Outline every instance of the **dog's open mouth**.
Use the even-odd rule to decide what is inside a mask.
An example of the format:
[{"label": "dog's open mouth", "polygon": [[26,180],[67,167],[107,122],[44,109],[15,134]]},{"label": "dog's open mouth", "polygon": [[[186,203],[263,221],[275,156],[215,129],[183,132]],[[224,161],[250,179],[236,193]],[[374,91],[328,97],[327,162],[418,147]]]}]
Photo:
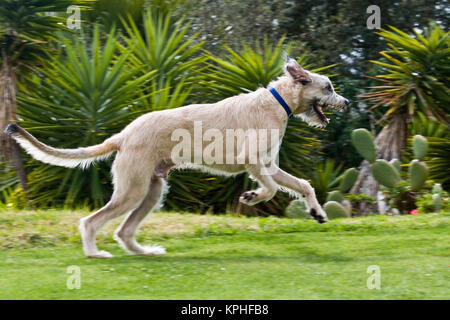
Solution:
[{"label": "dog's open mouth", "polygon": [[330,108],[336,110],[341,111],[345,110],[345,106],[322,103],[318,100],[314,100],[312,104],[313,108],[315,112],[318,116],[322,123],[326,124],[325,125],[329,124],[329,120],[324,113],[327,108]]},{"label": "dog's open mouth", "polygon": [[327,109],[328,105],[326,104],[319,105],[321,104],[317,101],[316,100],[313,104],[313,108],[316,113],[319,117],[319,118],[323,123],[327,124],[329,123],[329,119],[325,116],[324,111]]}]

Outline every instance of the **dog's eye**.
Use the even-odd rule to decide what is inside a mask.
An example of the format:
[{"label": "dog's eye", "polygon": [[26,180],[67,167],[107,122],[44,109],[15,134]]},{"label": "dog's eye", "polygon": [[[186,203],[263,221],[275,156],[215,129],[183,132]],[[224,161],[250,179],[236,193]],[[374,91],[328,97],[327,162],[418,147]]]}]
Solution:
[{"label": "dog's eye", "polygon": [[328,84],[325,89],[330,92],[332,92],[332,89],[331,84]]},{"label": "dog's eye", "polygon": [[303,85],[306,85],[310,83],[310,81],[308,80],[302,80],[299,82]]}]

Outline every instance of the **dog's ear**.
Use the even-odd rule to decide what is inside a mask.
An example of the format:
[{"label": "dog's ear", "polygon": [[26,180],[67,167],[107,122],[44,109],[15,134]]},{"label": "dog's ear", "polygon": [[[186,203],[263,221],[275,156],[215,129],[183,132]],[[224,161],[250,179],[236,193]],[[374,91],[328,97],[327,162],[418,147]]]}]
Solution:
[{"label": "dog's ear", "polygon": [[306,71],[300,66],[296,60],[286,55],[286,60],[284,68],[292,77],[294,80],[299,82],[305,85],[312,81],[311,80],[311,79]]}]

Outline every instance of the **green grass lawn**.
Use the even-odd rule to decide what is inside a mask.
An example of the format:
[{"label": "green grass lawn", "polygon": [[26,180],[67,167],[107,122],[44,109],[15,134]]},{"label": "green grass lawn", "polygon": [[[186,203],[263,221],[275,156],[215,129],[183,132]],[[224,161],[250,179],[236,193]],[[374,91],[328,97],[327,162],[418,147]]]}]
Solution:
[{"label": "green grass lawn", "polygon": [[[113,253],[116,257],[106,260],[87,259],[83,255],[77,228],[78,219],[87,212],[54,211],[0,212],[0,299],[449,299],[450,247],[450,213],[400,217],[374,216],[365,218],[337,220],[321,225],[313,221],[272,218],[253,218],[167,213],[155,213],[142,227],[137,239],[146,244],[160,243],[168,250],[165,256],[134,256],[126,254],[112,239],[111,232],[119,221],[107,227],[98,237],[99,247]],[[381,290],[368,289],[366,283],[369,275],[366,268],[376,264],[381,270]],[[79,266],[81,273],[81,289],[67,289],[68,266]]]}]

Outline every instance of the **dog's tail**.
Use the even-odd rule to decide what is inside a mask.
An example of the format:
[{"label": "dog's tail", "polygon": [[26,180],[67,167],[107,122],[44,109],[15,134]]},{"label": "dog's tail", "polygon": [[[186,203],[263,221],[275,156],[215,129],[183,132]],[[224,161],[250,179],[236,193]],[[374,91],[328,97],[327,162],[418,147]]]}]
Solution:
[{"label": "dog's tail", "polygon": [[29,154],[36,159],[42,162],[54,165],[72,168],[79,166],[82,168],[88,167],[93,161],[106,158],[114,151],[118,150],[118,144],[111,138],[98,145],[83,148],[71,149],[59,149],[51,147],[39,141],[24,129],[15,124],[10,124],[6,127],[5,132],[13,137],[25,150]]}]

